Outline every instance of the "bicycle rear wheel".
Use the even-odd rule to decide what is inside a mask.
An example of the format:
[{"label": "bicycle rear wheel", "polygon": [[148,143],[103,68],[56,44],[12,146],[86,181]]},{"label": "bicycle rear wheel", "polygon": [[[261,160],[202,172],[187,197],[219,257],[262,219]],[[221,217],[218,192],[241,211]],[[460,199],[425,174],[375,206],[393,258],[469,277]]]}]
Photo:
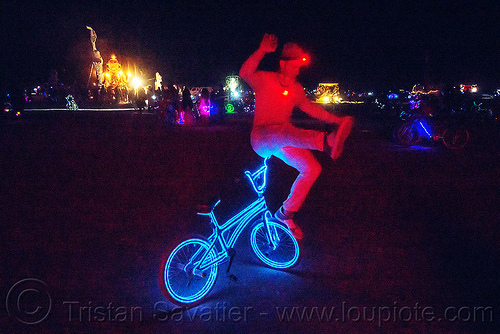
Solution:
[{"label": "bicycle rear wheel", "polygon": [[[201,263],[203,257],[210,248],[209,242],[199,239],[188,239],[177,246],[171,253],[166,262],[163,272],[163,282],[168,293],[175,303],[180,304],[192,304],[200,300],[209,293],[215,283],[217,276],[217,264],[212,265],[201,272],[193,269]],[[208,263],[216,257],[213,249],[206,257],[203,263]]]},{"label": "bicycle rear wheel", "polygon": [[265,225],[263,221],[259,222],[251,231],[250,240],[252,248],[258,258],[270,267],[282,269],[291,267],[297,262],[299,255],[299,247],[297,241],[289,229],[273,219],[268,219],[267,223],[271,234],[275,241],[275,248],[271,243],[268,236]]},{"label": "bicycle rear wheel", "polygon": [[443,135],[443,142],[448,148],[455,149],[460,149],[464,147],[468,143],[469,139],[469,133],[467,129],[463,127],[451,127],[446,130]]}]

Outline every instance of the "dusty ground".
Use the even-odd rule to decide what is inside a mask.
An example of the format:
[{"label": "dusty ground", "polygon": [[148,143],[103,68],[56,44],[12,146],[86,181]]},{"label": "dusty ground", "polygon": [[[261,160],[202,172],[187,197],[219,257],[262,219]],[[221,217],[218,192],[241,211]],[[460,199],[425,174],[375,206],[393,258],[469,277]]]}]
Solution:
[{"label": "dusty ground", "polygon": [[[334,332],[369,333],[494,333],[500,318],[499,153],[496,132],[475,131],[471,145],[462,151],[450,151],[438,143],[415,149],[402,148],[390,141],[378,124],[360,117],[341,159],[334,163],[321,153],[317,153],[324,170],[297,218],[305,233],[299,264],[287,272],[270,269],[258,262],[249,245],[248,232],[242,234],[232,272],[239,278],[236,282],[224,277],[225,265],[221,266],[218,280],[205,302],[189,310],[178,309],[163,296],[158,282],[159,263],[172,246],[191,235],[210,233],[207,221],[195,215],[195,205],[219,194],[222,200],[216,211],[220,218],[228,218],[254,198],[242,172],[258,167],[262,160],[249,147],[249,120],[229,120],[226,124],[203,128],[165,128],[158,125],[152,115],[137,115],[130,112],[30,113],[21,120],[0,126],[0,228],[0,332],[202,332],[207,331],[294,332],[315,332],[324,329]],[[297,174],[275,158],[270,161],[268,203],[273,211],[280,205]]]}]

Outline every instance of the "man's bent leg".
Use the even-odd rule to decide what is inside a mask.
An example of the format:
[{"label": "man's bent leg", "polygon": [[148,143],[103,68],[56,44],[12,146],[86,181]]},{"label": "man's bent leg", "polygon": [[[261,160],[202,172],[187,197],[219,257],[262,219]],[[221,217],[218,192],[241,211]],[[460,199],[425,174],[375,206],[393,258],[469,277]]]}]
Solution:
[{"label": "man's bent leg", "polygon": [[287,199],[283,204],[283,206],[286,211],[295,212],[299,210],[308,194],[311,188],[321,172],[321,166],[310,150],[291,147],[285,147],[277,152],[274,152],[274,155],[299,171],[299,174],[292,186],[290,193]]},{"label": "man's bent leg", "polygon": [[283,126],[283,135],[279,139],[279,143],[280,147],[292,147],[296,148],[314,150],[323,151],[324,147],[324,143],[325,133],[320,131],[304,129],[298,128],[290,124]]},{"label": "man's bent leg", "polygon": [[287,225],[294,236],[299,240],[303,238],[303,232],[295,223],[293,217],[295,212],[299,210],[311,188],[321,171],[321,166],[314,157],[311,151],[306,149],[300,149],[292,147],[284,147],[273,154],[300,172],[294,183],[287,199],[283,204],[283,206],[274,214],[275,218]]},{"label": "man's bent leg", "polygon": [[277,151],[282,150],[283,147],[293,147],[302,149],[317,150],[322,151],[324,147],[324,143],[325,133],[313,130],[307,130],[298,128],[290,124],[286,124],[259,128],[253,128],[251,136],[251,144],[256,153],[263,157],[266,157],[272,155]]}]

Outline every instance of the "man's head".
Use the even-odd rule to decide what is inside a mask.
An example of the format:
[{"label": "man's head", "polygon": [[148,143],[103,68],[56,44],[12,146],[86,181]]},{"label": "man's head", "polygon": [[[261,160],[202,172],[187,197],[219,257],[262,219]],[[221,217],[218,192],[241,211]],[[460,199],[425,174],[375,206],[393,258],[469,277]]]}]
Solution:
[{"label": "man's head", "polygon": [[286,76],[295,78],[299,73],[301,67],[307,64],[308,58],[306,54],[303,50],[298,44],[294,43],[286,43],[283,47],[280,58],[280,72]]}]

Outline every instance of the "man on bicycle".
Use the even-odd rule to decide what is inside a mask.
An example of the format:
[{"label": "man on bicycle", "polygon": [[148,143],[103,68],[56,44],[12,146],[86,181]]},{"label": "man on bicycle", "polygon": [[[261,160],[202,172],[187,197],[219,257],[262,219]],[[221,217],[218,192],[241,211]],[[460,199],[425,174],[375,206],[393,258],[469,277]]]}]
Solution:
[{"label": "man on bicycle", "polygon": [[[255,152],[263,157],[276,156],[290,166],[298,170],[299,174],[292,186],[289,196],[275,214],[275,218],[286,224],[297,239],[303,239],[303,233],[294,220],[294,214],[299,210],[307,195],[321,171],[321,166],[310,150],[327,151],[333,160],[339,158],[342,152],[345,140],[350,133],[353,123],[353,117],[339,117],[330,113],[308,100],[303,88],[296,80],[300,69],[307,61],[307,56],[299,45],[292,43],[288,43],[283,46],[280,58],[280,67],[278,72],[258,71],[257,67],[265,55],[276,51],[278,43],[277,37],[270,34],[265,34],[258,49],[249,57],[241,67],[239,75],[251,86],[255,93],[255,113],[251,138],[251,144]],[[339,125],[337,131],[328,134],[318,131],[301,129],[292,125],[291,121],[292,111],[296,106],[311,116],[328,123]]]}]

